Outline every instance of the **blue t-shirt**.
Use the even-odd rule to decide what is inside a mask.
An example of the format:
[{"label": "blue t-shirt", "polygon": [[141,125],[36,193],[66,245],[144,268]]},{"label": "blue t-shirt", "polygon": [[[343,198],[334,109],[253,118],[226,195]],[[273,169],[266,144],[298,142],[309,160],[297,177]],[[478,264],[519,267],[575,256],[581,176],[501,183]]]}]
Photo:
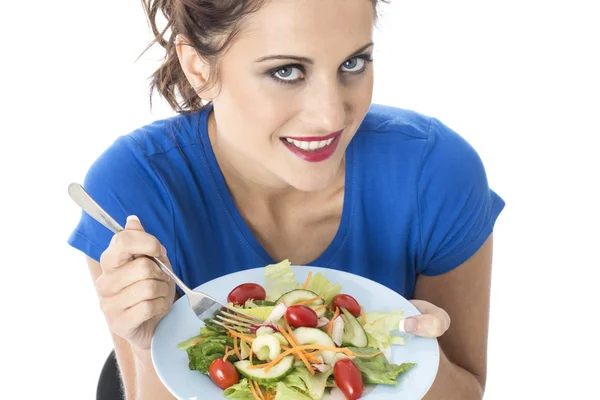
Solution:
[{"label": "blue t-shirt", "polygon": [[[494,224],[505,202],[489,188],[483,164],[475,150],[460,136],[437,120],[411,111],[373,104],[347,149],[344,204],[339,228],[329,247],[309,265],[342,270],[366,277],[385,285],[408,298],[412,298],[417,274],[438,275],[449,271],[465,262],[479,249],[492,232]],[[137,215],[147,232],[157,237],[166,248],[175,273],[191,288],[220,276],[245,269],[265,266],[282,260],[273,260],[256,239],[236,207],[217,163],[208,138],[207,125],[210,108],[155,122],[118,138],[95,162],[87,173],[83,186],[122,226],[129,214]],[[110,242],[113,233],[82,212],[82,217],[67,242],[97,261]]]}]

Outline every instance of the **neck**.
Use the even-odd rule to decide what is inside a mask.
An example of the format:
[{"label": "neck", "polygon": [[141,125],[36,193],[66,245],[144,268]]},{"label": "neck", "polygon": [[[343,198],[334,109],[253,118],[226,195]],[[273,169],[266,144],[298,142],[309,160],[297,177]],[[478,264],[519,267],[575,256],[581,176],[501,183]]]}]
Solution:
[{"label": "neck", "polygon": [[213,111],[211,110],[208,121],[208,134],[214,154],[230,192],[237,203],[243,198],[245,203],[250,200],[266,204],[281,204],[283,199],[285,204],[297,201],[302,202],[309,198],[320,197],[321,193],[328,196],[332,191],[337,192],[344,184],[345,169],[343,161],[331,187],[315,192],[305,192],[297,189],[278,179],[268,171],[250,160],[223,141],[219,137]]}]

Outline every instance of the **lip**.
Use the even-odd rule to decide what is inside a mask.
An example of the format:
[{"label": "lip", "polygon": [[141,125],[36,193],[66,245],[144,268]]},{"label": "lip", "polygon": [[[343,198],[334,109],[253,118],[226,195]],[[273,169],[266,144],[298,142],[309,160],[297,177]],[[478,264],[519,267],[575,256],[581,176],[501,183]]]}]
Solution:
[{"label": "lip", "polygon": [[[299,148],[288,142],[283,137],[280,141],[293,153],[300,158],[306,161],[311,162],[319,162],[324,161],[331,157],[335,152],[340,141],[341,136],[340,131],[328,136],[329,138],[333,138],[332,142],[327,146],[321,149],[317,150],[309,151]],[[308,141],[307,138],[298,139],[289,137],[291,138],[289,139]],[[326,137],[319,137],[318,141],[325,140]]]},{"label": "lip", "polygon": [[344,130],[341,130],[334,132],[325,136],[320,136],[300,137],[285,137],[293,140],[310,142],[317,141],[321,141],[330,139],[340,135],[343,131]]}]

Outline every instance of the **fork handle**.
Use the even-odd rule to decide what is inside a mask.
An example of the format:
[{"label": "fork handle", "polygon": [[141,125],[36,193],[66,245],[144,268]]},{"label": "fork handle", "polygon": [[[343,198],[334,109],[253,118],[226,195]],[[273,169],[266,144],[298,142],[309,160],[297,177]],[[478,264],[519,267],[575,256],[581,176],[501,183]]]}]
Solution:
[{"label": "fork handle", "polygon": [[[117,222],[90,196],[80,184],[76,183],[70,183],[68,190],[70,196],[77,205],[84,211],[94,219],[110,230],[115,234],[124,230],[122,226]],[[155,262],[170,278],[174,280],[177,285],[187,294],[192,291],[161,261],[161,260],[153,256],[144,256]]]}]

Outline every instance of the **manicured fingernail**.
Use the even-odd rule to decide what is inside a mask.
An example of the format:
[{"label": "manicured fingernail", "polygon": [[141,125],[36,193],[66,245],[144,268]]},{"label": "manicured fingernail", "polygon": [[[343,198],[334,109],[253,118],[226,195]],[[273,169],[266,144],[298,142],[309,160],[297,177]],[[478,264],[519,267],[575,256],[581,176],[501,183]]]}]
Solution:
[{"label": "manicured fingernail", "polygon": [[135,215],[129,215],[127,218],[127,222],[131,222],[129,221],[134,220],[139,222],[140,221],[138,217]]},{"label": "manicured fingernail", "polygon": [[167,251],[165,247],[161,245],[161,253],[162,257],[166,257],[167,255]]},{"label": "manicured fingernail", "polygon": [[408,318],[400,321],[399,326],[399,331],[409,333],[415,333],[418,327],[418,321],[414,318]]}]

